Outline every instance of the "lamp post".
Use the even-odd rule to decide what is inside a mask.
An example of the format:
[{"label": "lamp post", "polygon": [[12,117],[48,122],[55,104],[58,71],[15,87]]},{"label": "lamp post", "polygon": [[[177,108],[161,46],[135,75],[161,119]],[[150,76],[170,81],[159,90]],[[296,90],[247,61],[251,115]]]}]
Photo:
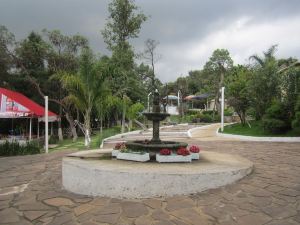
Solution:
[{"label": "lamp post", "polygon": [[45,96],[45,152],[48,153],[48,96]]},{"label": "lamp post", "polygon": [[224,127],[224,93],[225,87],[222,87],[221,90],[221,130],[223,133]]},{"label": "lamp post", "polygon": [[178,97],[177,95],[178,99],[178,107],[179,115],[182,116],[183,116],[182,100],[182,94],[181,90],[178,90]]}]

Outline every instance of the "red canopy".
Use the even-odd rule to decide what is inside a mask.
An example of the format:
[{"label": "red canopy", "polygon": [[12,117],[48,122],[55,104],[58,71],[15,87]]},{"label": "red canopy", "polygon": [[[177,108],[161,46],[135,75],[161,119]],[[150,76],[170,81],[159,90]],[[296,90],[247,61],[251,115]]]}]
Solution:
[{"label": "red canopy", "polygon": [[[20,93],[9,90],[4,88],[0,88],[0,118],[6,118],[27,117],[36,117],[40,118],[44,117],[45,111],[44,107],[41,106]],[[48,111],[49,121],[52,121],[57,120],[57,116],[54,112]]]}]

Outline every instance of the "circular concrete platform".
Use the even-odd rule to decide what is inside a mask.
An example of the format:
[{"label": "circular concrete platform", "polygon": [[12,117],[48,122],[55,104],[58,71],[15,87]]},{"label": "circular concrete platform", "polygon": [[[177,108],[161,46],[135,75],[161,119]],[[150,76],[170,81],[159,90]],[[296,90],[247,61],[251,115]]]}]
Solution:
[{"label": "circular concrete platform", "polygon": [[100,159],[103,154],[103,150],[93,151],[87,151],[75,153],[63,158],[62,167],[62,177],[63,187],[72,192],[85,195],[96,196],[101,196],[119,198],[145,198],[165,196],[184,195],[201,192],[202,191],[219,187],[232,183],[251,173],[253,166],[252,162],[239,156],[212,152],[200,152],[200,161],[194,161],[191,163],[183,163],[161,164],[156,162],[138,163],[139,162],[124,161],[112,159]]}]

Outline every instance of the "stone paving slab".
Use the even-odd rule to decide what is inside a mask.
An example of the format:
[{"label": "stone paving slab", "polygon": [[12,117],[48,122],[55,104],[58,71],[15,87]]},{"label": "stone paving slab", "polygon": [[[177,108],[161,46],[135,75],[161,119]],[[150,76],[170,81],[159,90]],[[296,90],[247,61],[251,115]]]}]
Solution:
[{"label": "stone paving slab", "polygon": [[[224,153],[238,154],[254,162],[255,167],[253,173],[236,183],[221,188],[187,196],[178,196],[170,198],[161,198],[134,200],[103,198],[95,198],[74,194],[61,189],[61,160],[63,156],[70,153],[70,151],[53,152],[47,155],[21,156],[5,158],[0,158],[0,224],[8,224],[25,225],[29,224],[48,225],[62,224],[67,225],[79,224],[90,225],[108,224],[133,225],[169,224],[174,225],[187,225],[192,224],[207,225],[291,225],[300,224],[300,143],[267,143],[231,141],[218,139],[212,140],[198,138],[186,139],[187,142],[200,145],[203,151],[212,151]],[[26,188],[17,193],[5,194],[13,187],[17,187],[27,184]]]}]

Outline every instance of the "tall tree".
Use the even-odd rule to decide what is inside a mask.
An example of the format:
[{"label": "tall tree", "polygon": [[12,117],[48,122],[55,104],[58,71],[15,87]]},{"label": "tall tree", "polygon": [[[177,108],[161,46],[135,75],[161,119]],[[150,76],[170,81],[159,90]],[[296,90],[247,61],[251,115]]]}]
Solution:
[{"label": "tall tree", "polygon": [[242,125],[246,125],[246,113],[249,108],[251,105],[251,94],[249,88],[249,82],[251,77],[251,73],[248,68],[247,68],[243,66],[239,65],[234,67],[233,68],[228,79],[228,83],[227,87],[226,96],[229,105],[233,107],[235,111],[238,115],[241,121]]},{"label": "tall tree", "polygon": [[8,78],[9,74],[8,72],[10,68],[11,68],[13,64],[13,60],[10,55],[9,55],[7,50],[10,48],[14,47],[15,41],[15,39],[14,34],[13,34],[4,26],[0,25],[0,85],[3,86],[7,86]]},{"label": "tall tree", "polygon": [[253,74],[250,85],[251,87],[251,92],[253,100],[252,101],[256,114],[256,119],[261,119],[265,113],[266,109],[270,107],[273,100],[276,99],[281,99],[281,89],[280,91],[281,76],[278,72],[279,68],[278,63],[274,55],[277,49],[277,45],[273,45],[265,52],[263,52],[263,57],[257,56],[259,55],[254,55],[249,58],[255,62],[252,66]]},{"label": "tall tree", "polygon": [[233,65],[233,61],[230,56],[228,50],[224,49],[216,49],[213,53],[208,62],[204,65],[204,70],[207,75],[207,76],[211,76],[212,84],[212,88],[215,94],[215,102],[216,108],[219,114],[220,114],[221,110],[221,107],[219,99],[220,97],[220,88],[225,85],[224,84],[224,78],[227,71],[231,69]]},{"label": "tall tree", "polygon": [[74,74],[66,73],[62,73],[60,76],[60,80],[62,81],[63,87],[67,89],[69,93],[67,97],[69,101],[73,102],[83,115],[84,121],[85,145],[89,146],[90,142],[91,126],[91,116],[92,110],[101,97],[103,98],[105,83],[106,76],[105,71],[107,69],[102,67],[103,65],[96,61],[95,57],[90,49],[86,48],[82,53],[80,59],[80,68],[79,72]]},{"label": "tall tree", "polygon": [[122,133],[125,129],[125,116],[126,112],[125,105],[126,107],[125,100],[130,88],[129,89],[131,79],[129,78],[134,75],[133,71],[134,65],[134,53],[132,47],[129,42],[130,39],[138,37],[141,28],[141,24],[146,20],[146,16],[141,12],[138,11],[138,7],[135,5],[133,0],[112,0],[109,4],[108,9],[109,13],[109,17],[105,28],[102,32],[105,41],[109,48],[112,52],[112,57],[113,77],[114,81],[112,87],[115,93],[123,98],[122,126]]},{"label": "tall tree", "polygon": [[152,83],[152,88],[154,89],[153,91],[158,88],[156,87],[155,74],[155,64],[159,59],[161,56],[156,53],[156,49],[159,43],[159,42],[152,39],[147,39],[145,42],[145,50],[143,54],[144,59],[146,59],[147,63],[149,63],[151,68],[151,72],[152,72],[149,77],[151,79]]},{"label": "tall tree", "polygon": [[[58,30],[49,31],[44,29],[44,33],[48,40],[48,42],[51,47],[50,51],[48,55],[48,65],[49,71],[53,76],[52,78],[55,78],[57,74],[66,73],[75,73],[79,68],[79,55],[83,49],[88,46],[88,41],[86,38],[79,35],[68,36],[63,34]],[[73,111],[74,109],[66,97],[68,96],[68,94],[59,81],[54,79],[51,79],[52,82],[51,85],[57,87],[52,89],[52,92],[48,93],[50,96],[49,101],[53,101],[59,104],[59,112],[60,116],[62,116],[63,111],[69,124],[72,134],[74,142],[77,138],[77,133],[75,127],[75,123],[73,115]],[[61,121],[59,121],[59,135],[60,141],[62,138],[62,132]]]},{"label": "tall tree", "polygon": [[47,67],[47,59],[50,47],[43,39],[39,33],[32,31],[27,37],[19,42],[15,49],[16,56],[18,60],[16,66],[17,69],[14,77],[17,78],[12,81],[14,86],[16,87],[29,97],[40,103],[44,103],[43,98],[36,87],[38,84],[40,91],[47,94],[50,89],[51,85],[49,85],[49,73]]}]

